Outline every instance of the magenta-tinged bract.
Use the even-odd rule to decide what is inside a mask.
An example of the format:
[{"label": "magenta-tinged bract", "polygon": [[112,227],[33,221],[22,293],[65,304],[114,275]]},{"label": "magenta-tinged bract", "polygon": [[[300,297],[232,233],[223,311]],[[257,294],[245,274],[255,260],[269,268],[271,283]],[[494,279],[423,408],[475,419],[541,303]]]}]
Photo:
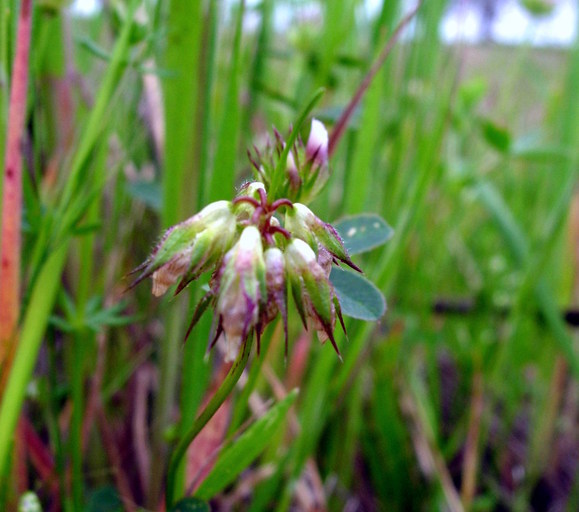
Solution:
[{"label": "magenta-tinged bract", "polygon": [[248,226],[243,231],[238,241],[226,255],[224,259],[219,287],[216,312],[219,316],[219,324],[225,333],[228,357],[234,357],[241,343],[256,325],[259,317],[259,311],[266,298],[265,264],[260,232],[255,226]]},{"label": "magenta-tinged bract", "polygon": [[258,333],[260,337],[263,328],[275,318],[279,312],[283,320],[287,354],[288,331],[287,318],[287,297],[286,268],[284,254],[278,247],[270,247],[264,253],[266,276],[267,301],[261,315]]}]

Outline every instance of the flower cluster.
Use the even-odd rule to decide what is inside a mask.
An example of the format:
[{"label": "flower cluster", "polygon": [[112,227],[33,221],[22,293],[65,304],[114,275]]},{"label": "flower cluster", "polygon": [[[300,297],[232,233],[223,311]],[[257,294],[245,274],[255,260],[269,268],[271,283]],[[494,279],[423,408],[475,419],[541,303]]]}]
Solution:
[{"label": "flower cluster", "polygon": [[219,201],[209,205],[192,217],[168,230],[148,259],[133,272],[141,272],[131,287],[148,277],[152,277],[154,295],[159,296],[176,284],[175,295],[203,273],[212,272],[209,290],[196,309],[188,333],[207,307],[212,306],[216,312],[213,344],[224,333],[230,358],[236,354],[240,345],[255,331],[258,345],[264,328],[280,314],[283,320],[287,348],[288,331],[287,322],[288,309],[287,298],[289,289],[303,324],[315,328],[322,341],[330,340],[336,352],[340,354],[333,334],[337,318],[344,327],[339,303],[329,277],[332,264],[342,262],[359,271],[350,258],[339,235],[333,227],[320,219],[298,199],[312,197],[328,178],[328,135],[322,123],[313,119],[307,145],[298,139],[290,150],[276,131],[276,144],[267,148],[263,155],[258,152],[251,159],[257,174],[257,180],[244,185],[232,201]]},{"label": "flower cluster", "polygon": [[255,155],[248,153],[250,159],[255,169],[258,179],[263,182],[271,196],[284,197],[292,201],[308,202],[316,196],[329,178],[328,151],[329,138],[326,128],[319,120],[312,119],[310,134],[306,145],[298,138],[290,147],[286,147],[286,143],[278,131],[274,129],[275,143],[268,145],[264,154],[254,147]]}]

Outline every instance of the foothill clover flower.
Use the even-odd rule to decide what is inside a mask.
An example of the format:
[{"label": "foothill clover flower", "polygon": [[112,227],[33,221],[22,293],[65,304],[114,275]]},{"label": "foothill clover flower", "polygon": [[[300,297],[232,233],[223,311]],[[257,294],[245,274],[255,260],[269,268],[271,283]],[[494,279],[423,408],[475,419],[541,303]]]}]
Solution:
[{"label": "foothill clover flower", "polygon": [[232,203],[227,201],[217,201],[207,206],[194,216],[168,229],[153,252],[145,262],[134,270],[133,273],[141,272],[131,287],[148,277],[152,276],[153,282],[152,293],[156,296],[162,296],[168,288],[180,280],[176,293],[178,293],[205,272],[213,268],[215,264],[219,262],[232,243],[236,234],[236,218],[233,212]]},{"label": "foothill clover flower", "polygon": [[340,353],[333,334],[337,318],[345,330],[339,302],[329,277],[332,264],[343,263],[356,270],[361,271],[351,260],[337,231],[329,224],[321,220],[304,204],[318,193],[329,177],[328,148],[328,134],[323,124],[314,118],[306,145],[296,136],[292,147],[288,147],[279,132],[274,130],[275,142],[261,152],[256,149],[250,157],[257,179],[244,184],[232,201],[218,201],[207,206],[194,216],[167,230],[148,259],[133,272],[140,272],[131,287],[148,277],[153,277],[153,295],[160,296],[176,283],[175,294],[180,293],[190,282],[211,271],[209,290],[197,307],[187,334],[209,305],[215,310],[212,346],[223,335],[226,341],[228,358],[234,357],[242,344],[255,332],[259,350],[260,338],[266,326],[280,314],[283,321],[287,353],[288,331],[288,288],[291,293],[303,325],[317,330],[321,341],[330,340],[336,352]]},{"label": "foothill clover flower", "polygon": [[225,256],[222,264],[223,272],[217,284],[218,288],[216,311],[219,317],[218,331],[224,330],[229,355],[237,353],[237,348],[257,324],[260,310],[267,300],[265,264],[260,232],[256,226],[250,225],[244,228],[238,240]]}]

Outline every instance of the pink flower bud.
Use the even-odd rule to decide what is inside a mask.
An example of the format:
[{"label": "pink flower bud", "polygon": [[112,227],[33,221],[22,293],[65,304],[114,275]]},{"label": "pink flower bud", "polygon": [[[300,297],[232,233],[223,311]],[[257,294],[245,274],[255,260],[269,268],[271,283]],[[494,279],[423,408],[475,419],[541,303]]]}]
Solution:
[{"label": "pink flower bud", "polygon": [[261,304],[266,297],[265,274],[265,266],[260,231],[254,226],[248,226],[243,231],[238,241],[225,257],[220,281],[218,287],[217,312],[220,318],[220,327],[224,330],[228,348],[228,357],[235,357],[241,343],[256,325]]},{"label": "pink flower bud", "polygon": [[312,119],[311,129],[306,146],[306,156],[308,160],[312,161],[319,166],[325,166],[328,162],[328,146],[329,138],[328,133],[323,123],[316,119]]},{"label": "pink flower bud", "polygon": [[271,247],[266,250],[264,254],[266,273],[266,278],[267,300],[262,311],[258,333],[260,335],[264,327],[276,317],[278,312],[281,313],[284,326],[285,339],[286,343],[286,356],[287,354],[288,337],[287,314],[287,293],[286,276],[285,259],[281,250],[276,247]]},{"label": "pink flower bud", "polygon": [[288,152],[286,171],[290,187],[294,191],[299,189],[302,181],[300,177],[298,168],[296,164],[295,158],[292,151]]}]

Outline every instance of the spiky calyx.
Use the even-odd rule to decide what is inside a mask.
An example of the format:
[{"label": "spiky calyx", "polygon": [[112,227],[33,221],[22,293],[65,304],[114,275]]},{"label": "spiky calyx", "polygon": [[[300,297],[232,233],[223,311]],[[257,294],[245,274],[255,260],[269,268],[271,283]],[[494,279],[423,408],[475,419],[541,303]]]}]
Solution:
[{"label": "spiky calyx", "polygon": [[[276,131],[277,146],[265,156],[259,155],[252,162],[263,181],[246,182],[232,201],[219,201],[211,204],[189,219],[167,230],[149,258],[133,272],[141,272],[131,287],[148,277],[153,277],[153,295],[160,296],[176,283],[175,295],[205,272],[212,272],[210,289],[195,310],[187,335],[206,309],[212,307],[215,313],[213,345],[223,334],[227,343],[228,358],[234,358],[241,344],[255,331],[258,341],[266,326],[280,314],[283,318],[287,354],[287,291],[289,286],[304,326],[316,329],[322,341],[330,340],[336,352],[340,354],[334,335],[336,317],[344,325],[338,300],[329,278],[331,266],[342,262],[359,271],[350,258],[339,235],[331,225],[322,221],[304,204],[297,202],[298,197],[308,197],[322,186],[328,174],[328,137],[324,126],[314,119],[307,144],[299,142],[288,152],[284,180],[273,180],[271,174],[277,167],[276,157],[282,156],[285,143]],[[272,182],[279,182],[287,197],[280,195],[280,190],[271,191]]]}]

